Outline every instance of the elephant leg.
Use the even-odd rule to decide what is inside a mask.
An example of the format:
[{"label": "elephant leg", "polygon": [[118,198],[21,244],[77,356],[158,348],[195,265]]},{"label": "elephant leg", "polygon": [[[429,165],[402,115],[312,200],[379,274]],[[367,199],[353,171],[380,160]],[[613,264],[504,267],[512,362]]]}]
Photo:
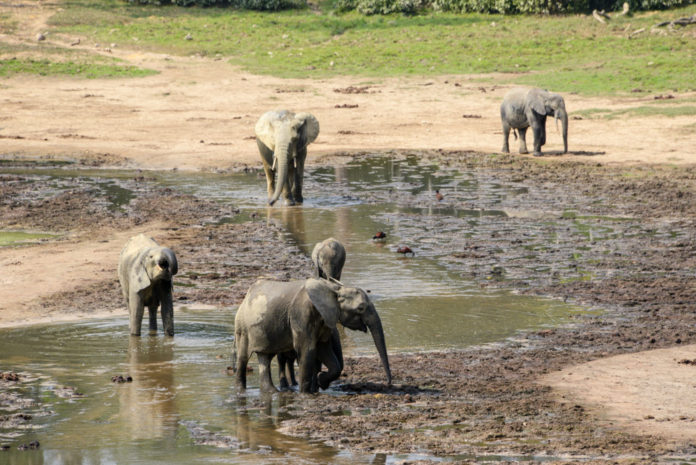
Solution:
[{"label": "elephant leg", "polygon": [[167,336],[174,336],[173,309],[171,282],[162,283],[163,288],[160,300],[162,322],[164,331]]},{"label": "elephant leg", "polygon": [[331,336],[331,343],[332,349],[337,360],[339,365],[339,371],[342,371],[344,367],[344,362],[342,353],[342,349],[339,331],[337,328],[333,328]]},{"label": "elephant leg", "polygon": [[296,160],[296,165],[294,175],[293,197],[295,201],[300,204],[303,203],[303,198],[302,191],[304,171],[304,165],[307,154],[307,150],[305,146],[305,148],[297,151]]},{"label": "elephant leg", "polygon": [[317,391],[316,362],[317,364],[317,351],[316,347],[312,347],[304,350],[299,354],[299,389],[301,393],[312,393]]},{"label": "elephant leg", "polygon": [[235,333],[236,347],[236,385],[241,389],[246,389],[246,382],[247,366],[249,358],[248,347],[248,340],[247,336],[240,333]]},{"label": "elephant leg", "polygon": [[522,154],[527,154],[528,152],[527,146],[526,143],[526,134],[527,128],[520,128],[521,129],[518,129],[519,140],[520,138],[519,153]]},{"label": "elephant leg", "polygon": [[265,354],[261,353],[257,353],[259,364],[259,372],[260,390],[264,392],[269,392],[278,391],[272,383],[270,365],[273,355]]},{"label": "elephant leg", "polygon": [[287,390],[291,386],[290,382],[287,378],[291,378],[294,385],[294,371],[292,365],[294,361],[294,355],[290,352],[286,352],[277,354],[278,363],[279,385],[282,390]]},{"label": "elephant leg", "polygon": [[262,160],[267,183],[267,190],[269,198],[271,198],[274,191],[275,185],[275,173],[272,168],[273,162],[274,153],[267,146],[257,139],[257,144]]},{"label": "elephant leg", "polygon": [[154,333],[156,334],[157,330],[157,305],[150,305],[148,306],[149,316],[149,330],[151,334]]},{"label": "elephant leg", "polygon": [[542,132],[542,128],[540,127],[535,127],[533,128],[534,140],[534,150],[533,155],[536,156],[540,156],[541,154],[541,150]]},{"label": "elephant leg", "polygon": [[508,124],[503,120],[502,126],[503,134],[503,143],[502,152],[505,153],[509,153],[509,143],[508,145],[509,137],[510,130],[511,128],[509,124]]},{"label": "elephant leg", "polygon": [[321,344],[318,348],[318,358],[327,368],[328,372],[322,372],[318,374],[318,382],[320,388],[325,389],[329,388],[330,383],[339,377],[341,372],[339,362],[334,351],[332,341],[328,341],[327,343]]},{"label": "elephant leg", "polygon": [[545,131],[546,117],[545,115],[540,117],[535,126],[533,127],[534,131],[534,156],[541,156],[541,148],[545,143],[546,136]]},{"label": "elephant leg", "polygon": [[144,304],[142,298],[136,293],[132,293],[129,297],[129,312],[130,316],[129,325],[130,334],[134,336],[140,336],[141,332],[141,326],[144,313]]}]

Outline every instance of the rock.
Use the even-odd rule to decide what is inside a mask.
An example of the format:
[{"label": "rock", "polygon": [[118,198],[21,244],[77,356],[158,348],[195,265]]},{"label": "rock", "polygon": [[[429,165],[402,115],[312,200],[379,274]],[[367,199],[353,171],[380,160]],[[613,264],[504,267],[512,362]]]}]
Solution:
[{"label": "rock", "polygon": [[191,34],[189,33],[183,38],[188,41],[189,41],[193,40],[193,38]]},{"label": "rock", "polygon": [[43,33],[38,33],[36,37],[36,41],[39,42],[43,41],[47,38],[46,37]]}]

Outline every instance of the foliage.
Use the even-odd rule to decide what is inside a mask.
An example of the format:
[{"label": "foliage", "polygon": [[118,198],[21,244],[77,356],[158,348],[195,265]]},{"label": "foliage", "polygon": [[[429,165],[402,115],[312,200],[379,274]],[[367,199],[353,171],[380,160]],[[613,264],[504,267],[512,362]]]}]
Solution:
[{"label": "foliage", "polygon": [[129,3],[145,5],[143,4],[155,5],[174,5],[184,7],[198,6],[199,7],[229,7],[243,9],[262,11],[276,11],[285,9],[305,7],[307,3],[302,0],[127,0]]},{"label": "foliage", "polygon": [[[435,11],[463,13],[540,14],[589,13],[594,9],[610,11],[621,10],[624,0],[425,0],[421,1],[415,0],[338,0],[338,10],[347,11],[354,9],[364,14],[381,14],[402,13],[411,14],[423,9],[431,9]],[[632,11],[663,9],[692,4],[694,0],[628,0]]]},{"label": "foliage", "polygon": [[[50,19],[60,32],[86,37],[89,42],[114,43],[127,48],[182,55],[218,56],[253,73],[292,78],[320,78],[341,75],[373,78],[407,75],[467,75],[470,80],[480,73],[482,82],[511,83],[545,87],[556,91],[595,94],[628,93],[637,88],[647,92],[696,91],[693,75],[696,52],[692,39],[677,29],[658,35],[645,32],[627,38],[632,31],[648,29],[659,21],[696,14],[696,5],[666,12],[637,13],[630,17],[615,17],[606,25],[584,15],[547,16],[429,13],[414,15],[366,16],[357,12],[321,14],[307,10],[266,13],[240,10],[142,6],[134,8],[117,0],[71,0],[64,10]],[[193,40],[184,40],[190,33]]]}]

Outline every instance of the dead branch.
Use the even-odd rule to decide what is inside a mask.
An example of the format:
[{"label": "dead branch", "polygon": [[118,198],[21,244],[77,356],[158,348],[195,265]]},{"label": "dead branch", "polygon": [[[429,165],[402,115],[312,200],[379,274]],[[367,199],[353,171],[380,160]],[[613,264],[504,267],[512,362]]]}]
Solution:
[{"label": "dead branch", "polygon": [[606,22],[604,18],[609,19],[611,19],[609,15],[603,10],[599,11],[595,9],[594,11],[593,9],[592,15],[595,19],[601,23],[606,24]]},{"label": "dead branch", "polygon": [[669,21],[664,21],[652,27],[662,27],[667,26],[671,27],[676,26],[686,26],[692,24],[696,24],[696,14],[689,17],[684,17]]},{"label": "dead branch", "polygon": [[624,16],[629,13],[629,6],[628,2],[624,2],[623,5],[622,12],[618,13],[618,16]]}]

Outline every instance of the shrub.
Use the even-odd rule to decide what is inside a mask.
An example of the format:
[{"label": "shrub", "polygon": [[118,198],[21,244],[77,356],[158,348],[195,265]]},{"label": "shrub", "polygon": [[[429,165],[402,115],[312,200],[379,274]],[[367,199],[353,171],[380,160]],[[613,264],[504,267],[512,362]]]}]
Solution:
[{"label": "shrub", "polygon": [[357,10],[361,13],[368,15],[380,14],[384,15],[393,13],[414,14],[423,6],[419,0],[357,0]]}]

